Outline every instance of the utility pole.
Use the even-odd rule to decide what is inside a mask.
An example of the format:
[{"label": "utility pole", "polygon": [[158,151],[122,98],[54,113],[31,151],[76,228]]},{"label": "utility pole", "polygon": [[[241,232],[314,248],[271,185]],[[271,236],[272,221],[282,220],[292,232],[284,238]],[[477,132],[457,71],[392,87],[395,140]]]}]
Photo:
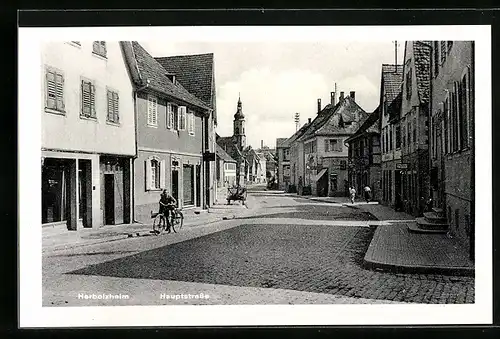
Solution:
[{"label": "utility pole", "polygon": [[294,119],[296,126],[296,131],[298,131],[300,122],[300,113],[296,112],[298,113],[295,113]]}]

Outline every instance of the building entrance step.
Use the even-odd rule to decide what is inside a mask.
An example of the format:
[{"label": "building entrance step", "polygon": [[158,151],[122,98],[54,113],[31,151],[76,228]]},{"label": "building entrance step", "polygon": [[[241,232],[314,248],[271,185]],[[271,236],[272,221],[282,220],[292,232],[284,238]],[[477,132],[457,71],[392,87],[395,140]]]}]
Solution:
[{"label": "building entrance step", "polygon": [[420,233],[433,234],[431,233],[438,234],[444,234],[448,232],[448,230],[446,229],[423,229],[419,227],[417,223],[415,223],[409,222],[411,223],[407,223],[408,230],[413,233]]},{"label": "building entrance step", "polygon": [[417,223],[419,228],[424,229],[445,229],[447,230],[449,226],[447,223],[442,223],[430,222],[424,217],[420,217],[415,219]]},{"label": "building entrance step", "polygon": [[434,207],[432,209],[433,213],[434,212],[439,216],[444,217],[444,210],[442,208]]},{"label": "building entrance step", "polygon": [[447,222],[446,218],[442,216],[441,216],[435,212],[424,212],[424,216],[427,221],[431,223],[442,224],[446,224]]}]

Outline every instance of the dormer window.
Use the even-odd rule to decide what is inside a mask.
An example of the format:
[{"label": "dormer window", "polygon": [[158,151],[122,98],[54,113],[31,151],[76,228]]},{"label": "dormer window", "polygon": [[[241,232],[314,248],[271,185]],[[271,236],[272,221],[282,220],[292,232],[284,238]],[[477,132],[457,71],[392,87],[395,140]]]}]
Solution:
[{"label": "dormer window", "polygon": [[166,75],[173,84],[176,84],[176,78],[175,74],[173,74],[167,73]]}]

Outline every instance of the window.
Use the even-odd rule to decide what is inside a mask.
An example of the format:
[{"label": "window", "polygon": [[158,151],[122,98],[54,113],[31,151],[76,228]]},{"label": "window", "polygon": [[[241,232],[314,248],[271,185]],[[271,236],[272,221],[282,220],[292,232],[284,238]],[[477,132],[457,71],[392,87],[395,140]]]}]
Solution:
[{"label": "window", "polygon": [[395,138],[396,146],[395,144],[396,149],[402,148],[401,147],[401,130],[400,126],[396,126],[395,131]]},{"label": "window", "polygon": [[459,126],[457,104],[457,83],[454,83],[454,87],[452,92],[451,95],[452,100],[451,101],[451,108],[452,128],[452,152],[458,151],[459,147]]},{"label": "window", "polygon": [[364,144],[364,140],[360,140],[360,156],[363,157],[365,153],[364,150],[365,145]]},{"label": "window", "polygon": [[[403,125],[402,136],[401,134],[400,141],[403,149],[404,147],[405,149],[405,145],[406,131],[406,127],[407,126]],[[397,140],[396,141],[397,143]]]},{"label": "window", "polygon": [[447,94],[447,96],[444,103],[444,108],[445,128],[445,145],[446,153],[450,153],[451,152],[450,141],[450,116],[449,101],[449,97]]},{"label": "window", "polygon": [[179,107],[177,106],[172,106],[173,108],[173,124],[172,128],[175,130],[179,130]]},{"label": "window", "polygon": [[151,160],[151,188],[154,189],[160,189],[160,165],[158,161],[156,160]]},{"label": "window", "polygon": [[393,151],[393,129],[391,124],[389,127],[389,150]]},{"label": "window", "polygon": [[174,124],[173,122],[174,120],[174,109],[176,110],[177,108],[178,107],[171,103],[167,103],[167,118],[166,116],[167,127],[168,129],[172,129]]},{"label": "window", "polygon": [[408,101],[411,97],[412,85],[412,74],[411,69],[407,72],[406,79],[406,98]]},{"label": "window", "polygon": [[179,121],[178,124],[178,130],[184,131],[185,129],[186,131],[187,114],[187,110],[186,106],[180,106],[178,112]]},{"label": "window", "polygon": [[106,57],[107,53],[106,46],[106,42],[104,41],[94,41],[93,44],[93,53],[103,57]]},{"label": "window", "polygon": [[415,145],[417,142],[417,130],[418,126],[416,120],[417,119],[414,119],[413,124],[413,131],[412,129],[413,135],[413,141]]},{"label": "window", "polygon": [[447,53],[447,43],[446,41],[442,41],[440,42],[441,48],[441,52],[440,50],[441,58],[441,64],[443,64],[445,62]]},{"label": "window", "polygon": [[57,111],[63,113],[65,108],[64,103],[64,77],[62,72],[52,69],[47,68],[46,70],[45,95],[46,93],[46,108]]},{"label": "window", "polygon": [[107,92],[107,105],[108,109],[107,116],[107,121],[110,122],[115,123],[119,123],[119,98],[118,93],[108,89]]},{"label": "window", "polygon": [[337,152],[341,152],[342,150],[342,146],[339,139],[326,139],[325,142],[325,152],[333,152],[333,151]]},{"label": "window", "polygon": [[451,49],[453,45],[453,41],[447,41],[448,52],[450,52]]},{"label": "window", "polygon": [[157,115],[158,107],[157,98],[149,95],[148,100],[148,105],[147,120],[147,124],[151,126],[157,126]]},{"label": "window", "polygon": [[81,109],[80,116],[83,117],[96,119],[95,96],[95,86],[92,80],[81,79]]},{"label": "window", "polygon": [[460,134],[461,148],[463,149],[469,147],[469,130],[470,108],[470,103],[469,99],[470,87],[469,80],[470,82],[469,73],[469,67],[466,67],[462,76],[459,86],[459,91],[458,95],[459,99],[459,106],[460,128]]},{"label": "window", "polygon": [[166,188],[165,181],[165,160],[160,160],[157,156],[152,156],[146,160],[146,190],[158,190]]},{"label": "window", "polygon": [[408,145],[409,150],[411,146],[412,128],[412,125],[410,121],[408,124],[408,132],[407,137],[408,135],[408,141],[407,143]]},{"label": "window", "polygon": [[439,43],[438,41],[434,41],[434,46],[433,50],[434,58],[434,74],[435,78],[438,74],[439,72]]},{"label": "window", "polygon": [[195,115],[193,111],[190,111],[188,114],[188,133],[191,135],[195,135]]},{"label": "window", "polygon": [[345,160],[341,160],[340,163],[340,170],[346,170],[347,166],[347,162]]}]

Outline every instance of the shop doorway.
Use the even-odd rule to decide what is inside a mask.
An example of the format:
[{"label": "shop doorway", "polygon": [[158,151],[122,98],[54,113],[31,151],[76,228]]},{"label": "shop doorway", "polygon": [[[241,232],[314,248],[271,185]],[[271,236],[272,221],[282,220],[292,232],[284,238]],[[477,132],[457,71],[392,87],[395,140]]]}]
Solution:
[{"label": "shop doorway", "polygon": [[201,207],[201,167],[200,165],[196,165],[196,175],[195,173],[196,179],[196,205],[197,207]]},{"label": "shop doorway", "polygon": [[70,172],[71,160],[46,158],[42,166],[42,224],[60,222],[67,222],[70,217]]},{"label": "shop doorway", "polygon": [[115,186],[115,179],[114,174],[104,174],[104,197],[105,195],[104,204],[104,217],[105,225],[115,225],[115,196],[114,192]]},{"label": "shop doorway", "polygon": [[177,170],[172,170],[172,176],[171,174],[172,180],[172,196],[176,199],[177,203],[177,207],[179,207],[179,171]]},{"label": "shop doorway", "polygon": [[79,214],[79,223],[81,223],[83,227],[92,227],[92,188],[91,165],[91,160],[78,160],[78,174]]}]

